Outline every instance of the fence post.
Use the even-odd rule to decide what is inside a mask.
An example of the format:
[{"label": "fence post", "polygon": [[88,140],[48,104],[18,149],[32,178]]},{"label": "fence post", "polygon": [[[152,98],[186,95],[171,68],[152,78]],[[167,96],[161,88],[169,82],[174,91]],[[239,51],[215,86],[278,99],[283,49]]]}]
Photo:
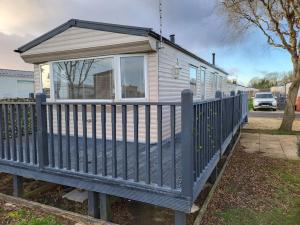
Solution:
[{"label": "fence post", "polygon": [[44,168],[45,166],[49,165],[48,150],[48,144],[47,123],[47,114],[46,105],[42,104],[46,102],[46,95],[42,93],[40,93],[36,95],[36,105],[37,125],[37,135],[38,159],[38,163],[40,168]]},{"label": "fence post", "polygon": [[181,92],[181,120],[182,148],[182,176],[183,180],[182,185],[182,191],[183,195],[190,197],[192,201],[193,193],[194,170],[194,160],[193,137],[193,123],[194,119],[193,102],[193,95],[192,90],[186,89]]},{"label": "fence post", "polygon": [[[193,140],[194,134],[193,127],[194,119],[193,98],[193,94],[191,90],[186,89],[181,92],[181,137],[182,141],[181,143],[182,165],[182,195],[190,199],[190,205],[192,208],[193,195],[194,173],[194,147]],[[174,219],[175,221],[174,225],[185,225],[187,220],[185,212],[175,211],[175,215]]]}]

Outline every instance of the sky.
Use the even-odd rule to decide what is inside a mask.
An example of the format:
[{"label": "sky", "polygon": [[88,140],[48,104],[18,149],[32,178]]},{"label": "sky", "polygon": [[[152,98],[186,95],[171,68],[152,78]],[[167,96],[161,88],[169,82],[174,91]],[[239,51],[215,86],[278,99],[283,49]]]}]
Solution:
[{"label": "sky", "polygon": [[[253,28],[239,35],[229,26],[224,17],[218,10],[218,0],[162,0],[163,6],[163,35],[167,37],[174,33],[176,37],[176,43],[205,59],[211,63],[211,53],[216,52],[216,64],[237,78],[239,82],[245,85],[254,77],[260,77],[267,73],[291,71],[292,65],[289,55],[283,50],[270,47],[261,33]],[[0,0],[0,68],[28,70],[33,70],[33,66],[24,62],[14,50],[72,18],[101,22],[122,24],[127,25],[149,27],[159,33],[159,0],[53,0]]]}]

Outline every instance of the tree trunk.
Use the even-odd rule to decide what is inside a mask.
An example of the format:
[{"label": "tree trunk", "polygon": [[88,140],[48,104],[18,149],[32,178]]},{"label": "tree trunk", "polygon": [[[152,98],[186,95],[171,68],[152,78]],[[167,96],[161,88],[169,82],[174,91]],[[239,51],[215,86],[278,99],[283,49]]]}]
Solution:
[{"label": "tree trunk", "polygon": [[292,82],[290,87],[289,88],[288,94],[287,101],[282,122],[280,127],[279,130],[286,131],[291,131],[295,117],[295,105],[298,93],[300,82],[300,72],[299,68],[298,59],[297,60],[293,60],[294,64],[294,79]]}]

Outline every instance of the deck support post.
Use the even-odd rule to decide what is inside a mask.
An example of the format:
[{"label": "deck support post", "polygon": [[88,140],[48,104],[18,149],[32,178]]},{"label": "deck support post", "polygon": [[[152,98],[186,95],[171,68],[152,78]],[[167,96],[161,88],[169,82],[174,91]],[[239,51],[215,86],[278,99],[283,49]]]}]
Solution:
[{"label": "deck support post", "polygon": [[217,179],[218,175],[217,167],[215,167],[212,172],[208,180],[209,183],[214,184]]},{"label": "deck support post", "polygon": [[178,225],[186,225],[187,222],[186,217],[186,213],[178,211],[175,211],[175,223],[173,224]]},{"label": "deck support post", "polygon": [[100,218],[99,201],[99,193],[91,191],[88,191],[88,215],[92,217],[100,219],[98,218]]},{"label": "deck support post", "polygon": [[110,220],[110,207],[109,196],[106,194],[100,193],[100,215],[101,219],[108,221]]},{"label": "deck support post", "polygon": [[23,195],[23,178],[21,176],[13,175],[13,196],[16,197],[22,197]]},{"label": "deck support post", "polygon": [[110,211],[109,196],[106,194],[90,191],[88,193],[88,215],[95,218],[100,218],[107,221],[110,220]]}]

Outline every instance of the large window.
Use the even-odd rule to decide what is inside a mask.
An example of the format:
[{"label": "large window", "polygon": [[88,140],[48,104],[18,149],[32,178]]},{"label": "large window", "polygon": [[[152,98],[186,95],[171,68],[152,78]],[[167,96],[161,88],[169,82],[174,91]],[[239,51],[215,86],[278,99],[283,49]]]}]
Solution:
[{"label": "large window", "polygon": [[[63,99],[92,99],[107,100],[114,99],[118,100],[127,98],[131,99],[136,98],[146,98],[146,92],[145,75],[146,71],[144,55],[116,55],[116,56],[74,60],[70,60],[54,62],[41,66],[41,76],[43,87],[43,91],[47,93],[48,97],[50,96],[50,77],[51,79],[51,86],[53,90],[51,90],[51,97],[58,100]],[[51,65],[51,72],[49,69],[49,65]]]},{"label": "large window", "polygon": [[144,57],[142,56],[136,56],[132,57],[121,57],[120,62],[121,87],[121,94],[122,98],[144,98],[145,96],[145,87],[144,66]]},{"label": "large window", "polygon": [[41,91],[46,94],[49,99],[50,95],[50,66],[47,64],[43,64],[40,66],[41,80]]},{"label": "large window", "polygon": [[197,93],[197,67],[191,65],[189,69],[190,86],[190,88],[193,92],[194,95],[198,94]]},{"label": "large window", "polygon": [[57,99],[112,99],[114,96],[113,61],[113,58],[102,58],[100,59],[91,59],[68,61],[56,62],[52,64],[53,70],[53,74],[55,97]]}]

